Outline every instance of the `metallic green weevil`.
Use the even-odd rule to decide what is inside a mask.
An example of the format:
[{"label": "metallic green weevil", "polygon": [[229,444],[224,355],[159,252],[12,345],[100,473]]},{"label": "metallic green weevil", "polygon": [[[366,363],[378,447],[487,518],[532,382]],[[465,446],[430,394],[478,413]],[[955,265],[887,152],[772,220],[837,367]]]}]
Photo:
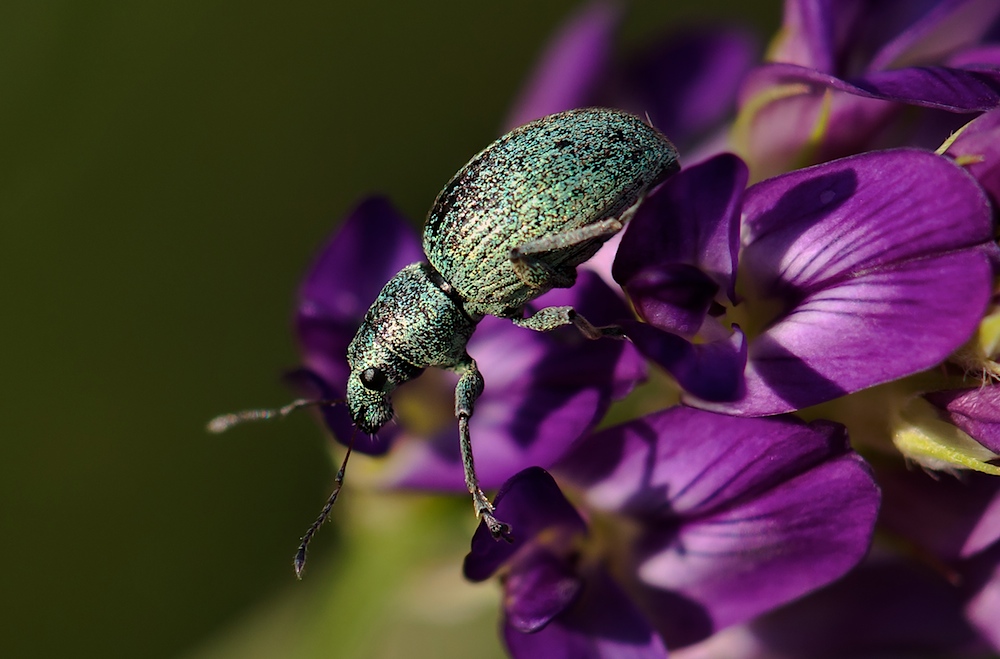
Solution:
[{"label": "metallic green weevil", "polygon": [[[639,118],[619,110],[591,108],[553,114],[510,131],[472,158],[439,193],[427,217],[423,235],[425,261],[407,266],[388,282],[372,304],[346,353],[351,370],[345,400],[357,429],[372,435],[392,418],[391,392],[429,367],[451,369],[460,375],[454,397],[467,487],[473,498],[476,515],[485,522],[495,538],[506,537],[509,528],[493,516],[493,507],[480,488],[474,468],[469,423],[485,380],[465,348],[479,321],[487,314],[509,319],[519,326],[544,332],[571,323],[591,340],[605,336],[624,338],[619,327],[595,327],[569,307],[547,307],[526,316],[526,305],[550,289],[569,287],[576,281],[576,267],[594,255],[603,243],[620,231],[651,188],[679,170],[677,153],[670,140]],[[300,401],[280,411],[255,411],[219,418],[217,430],[243,419],[281,414],[314,401]],[[299,570],[309,539],[325,519],[342,483],[342,466],[335,491],[322,514],[303,539],[296,565]]]}]

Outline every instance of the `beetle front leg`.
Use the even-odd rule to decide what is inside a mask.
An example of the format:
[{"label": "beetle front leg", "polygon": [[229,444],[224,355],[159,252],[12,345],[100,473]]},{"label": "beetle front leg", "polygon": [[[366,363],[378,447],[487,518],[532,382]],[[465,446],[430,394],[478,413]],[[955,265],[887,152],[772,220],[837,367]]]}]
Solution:
[{"label": "beetle front leg", "polygon": [[480,487],[474,464],[469,426],[469,421],[473,414],[475,402],[482,393],[484,386],[484,380],[474,360],[468,357],[466,362],[459,364],[456,368],[460,375],[455,394],[455,412],[459,426],[461,452],[464,469],[464,476],[468,491],[472,495],[474,508],[477,518],[482,519],[495,539],[503,538],[510,542],[510,526],[498,520],[493,514],[494,508]]},{"label": "beetle front leg", "polygon": [[525,318],[513,318],[512,322],[516,325],[537,331],[549,331],[565,325],[575,325],[586,338],[594,340],[605,337],[621,339],[627,338],[622,327],[614,325],[599,327],[595,326],[569,306],[555,306],[541,309],[530,316]]}]

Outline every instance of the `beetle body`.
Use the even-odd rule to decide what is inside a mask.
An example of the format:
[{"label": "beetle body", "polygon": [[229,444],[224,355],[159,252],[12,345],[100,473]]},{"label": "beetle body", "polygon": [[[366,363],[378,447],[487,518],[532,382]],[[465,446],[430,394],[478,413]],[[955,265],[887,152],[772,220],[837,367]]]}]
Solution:
[{"label": "beetle body", "polygon": [[496,536],[506,535],[506,525],[496,520],[475,476],[468,425],[484,380],[465,348],[477,324],[486,314],[509,318],[516,324],[543,332],[572,323],[591,339],[605,336],[624,337],[619,327],[596,328],[569,307],[546,307],[525,318],[525,305],[550,289],[574,284],[577,266],[589,258],[622,227],[649,189],[679,169],[676,150],[664,136],[635,116],[616,110],[593,108],[555,114],[517,128],[487,147],[466,164],[440,192],[427,217],[422,243],[428,262],[409,265],[387,283],[369,310],[347,352],[351,372],[347,386],[347,404],[356,427],[371,435],[392,418],[391,392],[430,365],[459,372],[455,401],[466,481],[477,513]]},{"label": "beetle body", "polygon": [[426,221],[422,245],[429,262],[455,290],[470,315],[519,316],[524,305],[554,287],[570,287],[575,280],[577,266],[591,257],[611,235],[599,236],[537,254],[525,277],[516,270],[510,252],[523,246],[585,228],[601,220],[619,217],[636,203],[651,186],[677,169],[677,154],[669,140],[636,117],[619,111],[592,108],[561,113],[521,126],[500,138],[470,160],[439,193]]}]

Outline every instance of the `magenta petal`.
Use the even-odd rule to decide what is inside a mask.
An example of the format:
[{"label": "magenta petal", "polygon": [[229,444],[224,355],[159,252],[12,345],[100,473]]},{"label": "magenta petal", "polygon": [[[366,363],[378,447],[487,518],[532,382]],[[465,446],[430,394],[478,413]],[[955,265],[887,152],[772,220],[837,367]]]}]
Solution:
[{"label": "magenta petal", "polygon": [[946,419],[995,453],[1000,453],[1000,385],[994,384],[986,386],[961,390],[936,391],[924,395],[926,399],[941,410]]},{"label": "magenta petal", "polygon": [[612,271],[616,281],[623,285],[645,268],[679,264],[695,266],[707,275],[734,301],[736,257],[739,240],[739,212],[748,175],[746,165],[733,154],[722,154],[702,163],[682,170],[657,189],[643,204],[630,222],[620,245]]},{"label": "magenta petal", "polygon": [[[627,342],[609,340],[589,341],[572,326],[544,334],[515,326],[508,320],[489,317],[483,320],[469,344],[469,353],[478,363],[485,380],[485,391],[477,402],[470,426],[477,471],[484,489],[497,488],[513,474],[533,464],[546,467],[562,456],[572,442],[598,424],[613,399],[623,396],[645,377],[646,365],[637,350]],[[445,430],[431,438],[409,436],[398,442],[387,465],[386,480],[404,487],[459,491],[465,488],[456,424],[450,422]],[[555,289],[538,300],[534,306],[571,305],[596,324],[613,323],[630,314],[619,297],[592,272],[580,271],[577,285],[570,289]]]},{"label": "magenta petal", "polygon": [[733,325],[733,334],[728,338],[700,344],[694,344],[681,337],[644,323],[630,321],[622,324],[630,341],[649,359],[666,370],[677,382],[685,392],[703,401],[724,402],[741,399],[745,392],[743,372],[747,362],[747,345],[745,337],[738,326]]},{"label": "magenta petal", "polygon": [[503,636],[511,656],[518,659],[666,659],[667,651],[662,641],[627,596],[601,569],[594,574],[589,574],[583,591],[574,606],[539,631],[529,634],[519,632],[508,619],[503,626]]},{"label": "magenta petal", "polygon": [[619,21],[619,9],[611,2],[595,1],[584,7],[564,24],[548,46],[531,77],[522,90],[509,115],[506,124],[507,130],[550,114],[591,104],[593,95],[611,58],[614,33]]},{"label": "magenta petal", "polygon": [[956,349],[975,331],[992,291],[992,219],[986,197],[967,173],[944,158],[926,152],[904,149],[864,154],[780,176],[750,188],[744,206],[744,248],[740,265],[759,296],[772,298],[786,306],[770,328],[750,342],[745,399],[721,409],[747,415],[773,414],[798,409],[934,366]]}]

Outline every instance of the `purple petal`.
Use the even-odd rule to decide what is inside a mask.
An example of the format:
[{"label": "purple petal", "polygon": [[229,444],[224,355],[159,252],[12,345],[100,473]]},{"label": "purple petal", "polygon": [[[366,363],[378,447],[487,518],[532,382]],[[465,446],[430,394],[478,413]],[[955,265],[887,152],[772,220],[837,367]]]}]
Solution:
[{"label": "purple petal", "polygon": [[709,29],[696,29],[666,36],[631,60],[614,81],[619,85],[608,95],[614,104],[642,116],[648,116],[652,124],[672,138],[685,154],[686,147],[699,141],[734,113],[739,86],[756,59],[758,45],[752,36],[738,29],[716,27]]},{"label": "purple petal", "polygon": [[976,558],[969,567],[968,576],[977,589],[966,604],[966,615],[988,641],[995,652],[1000,652],[1000,627],[997,623],[1000,618],[1000,544],[993,547],[986,553]]},{"label": "purple petal", "polygon": [[[982,39],[1000,14],[1000,7],[995,0],[944,0],[936,2],[922,15],[891,41],[883,45],[879,52],[872,58],[869,69],[876,70],[892,68],[918,62],[933,62],[958,50],[972,46]],[[904,8],[898,2],[896,10]]]},{"label": "purple petal", "polygon": [[[637,556],[639,584],[649,601],[656,600],[657,626],[674,630],[668,639],[690,642],[722,627],[751,617],[838,578],[861,559],[867,550],[878,509],[878,491],[864,462],[848,448],[843,427],[828,423],[805,424],[795,419],[750,419],[712,414],[679,406],[586,438],[558,468],[558,473],[584,489],[590,505],[635,517],[640,530]],[[679,631],[671,620],[688,629]]]},{"label": "purple petal", "polygon": [[747,362],[747,345],[745,337],[739,327],[734,325],[730,338],[717,340],[709,343],[694,344],[679,336],[658,329],[648,324],[629,321],[622,324],[630,340],[646,357],[666,370],[685,392],[702,401],[728,402],[741,399],[745,393],[743,373]]},{"label": "purple petal", "polygon": [[[752,618],[836,580],[858,564],[867,552],[878,509],[878,492],[867,469],[858,456],[849,456],[819,465],[738,506],[718,514],[684,523],[679,529],[650,528],[639,541],[642,548],[636,557],[639,579],[652,588],[670,592],[672,601],[679,596],[701,607],[710,621],[710,632]],[[675,628],[666,638],[683,642],[695,640],[696,629],[677,629],[666,606],[659,606],[664,626]],[[675,605],[683,613],[691,605]]]},{"label": "purple petal", "polygon": [[915,67],[873,72],[846,80],[830,74],[791,64],[776,63],[759,68],[753,75],[753,82],[743,91],[744,98],[767,87],[803,85],[820,89],[830,89],[868,98],[959,112],[972,112],[993,109],[1000,103],[1000,72],[990,68],[961,69],[935,66]]},{"label": "purple petal", "polygon": [[344,322],[359,321],[387,281],[406,265],[419,261],[424,258],[419,239],[410,222],[385,197],[371,197],[364,200],[349,214],[333,237],[321,251],[305,278],[299,292],[298,316],[310,319],[319,318]]},{"label": "purple petal", "polygon": [[[990,44],[982,44],[962,50],[951,55],[943,63],[947,66],[962,69],[993,68],[1000,68],[1000,44],[994,43]],[[982,0],[992,2],[995,0]]]},{"label": "purple petal", "polygon": [[1000,479],[982,474],[964,474],[962,480],[949,477],[933,477],[925,473],[893,468],[884,468],[878,471],[878,481],[884,492],[880,523],[884,528],[916,545],[921,553],[931,555],[942,561],[951,562],[977,554],[1000,540]]},{"label": "purple petal", "polygon": [[479,582],[489,578],[506,563],[533,544],[542,542],[555,551],[586,532],[586,524],[549,474],[539,467],[530,467],[516,474],[505,482],[496,495],[494,502],[496,516],[511,525],[511,542],[499,542],[492,537],[488,528],[481,523],[473,536],[470,553],[466,556],[463,569],[466,579]]},{"label": "purple petal", "polygon": [[542,630],[528,635],[519,631],[508,621],[504,621],[503,636],[510,654],[517,659],[534,659],[542,657],[546,659],[666,659],[667,651],[661,639],[652,629],[626,595],[601,569],[588,576],[584,591],[571,609],[555,619]]},{"label": "purple petal", "polygon": [[537,548],[518,559],[516,568],[507,575],[504,581],[504,604],[507,624],[520,633],[535,633],[551,622],[553,618],[567,609],[577,598],[583,585],[582,580],[575,574],[569,561],[546,550]]},{"label": "purple petal", "polygon": [[790,63],[812,68],[820,71],[833,72],[845,30],[843,28],[852,24],[863,3],[859,0],[841,0],[837,3],[800,0],[785,0],[782,29],[769,56],[774,61]]},{"label": "purple petal", "polygon": [[962,557],[967,558],[985,551],[989,548],[994,551],[1000,544],[1000,489],[995,481],[990,484],[993,485],[993,494],[979,520],[968,536],[962,550]]},{"label": "purple petal", "polygon": [[613,268],[614,279],[624,286],[641,271],[649,267],[678,264],[695,266],[707,275],[734,301],[735,271],[739,237],[739,211],[748,175],[746,165],[733,154],[723,154],[695,166],[686,168],[662,185],[646,200],[632,219],[622,240]]},{"label": "purple petal", "polygon": [[986,68],[974,69],[962,69],[926,66],[873,72],[840,84],[829,84],[832,88],[863,96],[925,107],[937,108],[957,112],[969,112],[990,110],[1000,105],[1000,71]]},{"label": "purple petal", "polygon": [[[970,112],[991,109],[1000,104],[1000,74],[996,69],[914,68],[872,73],[846,81],[831,75],[785,64],[762,66],[749,74],[742,93],[745,121],[738,135],[750,157],[755,178],[762,178],[800,167],[872,149],[873,145],[896,144],[915,145],[913,133],[892,122],[905,103],[952,112]],[[933,145],[942,142],[947,132],[942,132]],[[846,93],[828,94],[830,89]]]},{"label": "purple petal", "polygon": [[962,604],[954,587],[925,566],[881,560],[867,562],[832,585],[741,627],[725,630],[702,643],[686,648],[671,655],[680,659],[774,659],[779,658],[850,659],[925,659],[929,657],[984,657],[986,650],[962,613]]},{"label": "purple petal", "polygon": [[994,384],[988,386],[959,390],[952,390],[932,392],[924,395],[927,400],[941,410],[946,419],[995,453],[1000,453],[1000,385]]},{"label": "purple petal", "polygon": [[[339,229],[319,254],[300,287],[295,324],[305,369],[291,376],[296,385],[312,396],[330,399],[343,399],[349,370],[346,358],[347,348],[370,305],[386,282],[404,266],[423,259],[423,253],[415,231],[407,220],[383,197],[372,197],[362,201],[348,216]],[[341,405],[322,409],[325,422],[338,440],[346,444],[354,426],[346,407]],[[355,450],[371,454],[382,454],[390,447],[393,430],[386,427],[377,439],[359,435],[355,440]]]},{"label": "purple petal", "polygon": [[[469,352],[478,363],[485,379],[485,391],[478,401],[470,425],[477,470],[483,488],[495,488],[519,470],[535,465],[547,467],[560,457],[571,443],[594,426],[603,417],[613,399],[624,395],[646,375],[644,360],[628,342],[610,340],[588,341],[573,327],[543,334],[513,326],[507,319],[485,318],[469,344]],[[463,467],[460,453],[455,422],[429,440],[407,436],[389,458],[386,480],[406,487],[456,491],[464,489]],[[567,304],[598,325],[617,321],[630,315],[622,301],[592,272],[580,271],[577,285],[571,289],[556,289],[536,301],[536,308]]]},{"label": "purple petal", "polygon": [[[772,176],[813,163],[827,160],[869,149],[874,136],[899,107],[888,102],[849,94],[828,94],[826,87],[786,76],[790,65],[775,64],[758,67],[748,75],[741,93],[742,114],[735,135],[748,157],[755,180]],[[792,71],[800,71],[799,67],[792,67]]]},{"label": "purple petal", "polygon": [[847,455],[852,456],[843,427],[829,422],[804,423],[791,417],[744,418],[718,414],[683,406],[677,406],[591,435],[581,440],[557,467],[557,474],[587,491],[587,500],[599,509],[625,513],[636,517],[665,516],[681,519],[710,515],[735,505],[744,498],[756,496],[828,460]]},{"label": "purple petal", "polygon": [[591,104],[595,89],[611,59],[610,53],[614,36],[619,20],[619,10],[613,3],[596,1],[584,7],[565,23],[547,47],[531,77],[522,90],[509,115],[506,125],[508,130],[550,114]]},{"label": "purple petal", "polygon": [[1000,110],[995,110],[984,114],[970,123],[948,149],[947,154],[961,161],[967,170],[978,180],[989,196],[995,208],[1000,209]]},{"label": "purple petal", "polygon": [[782,304],[786,308],[763,334],[751,340],[746,375],[746,398],[724,408],[731,413],[763,415],[799,409],[931,367],[958,348],[974,331],[991,296],[992,223],[987,199],[968,174],[944,158],[912,149],[864,154],[770,179],[749,189],[744,206],[744,249],[740,265],[756,294]]},{"label": "purple petal", "polygon": [[645,268],[629,279],[627,293],[639,318],[657,328],[671,332],[687,338],[693,338],[702,326],[719,288],[717,284],[699,269],[693,266],[675,263]]}]

